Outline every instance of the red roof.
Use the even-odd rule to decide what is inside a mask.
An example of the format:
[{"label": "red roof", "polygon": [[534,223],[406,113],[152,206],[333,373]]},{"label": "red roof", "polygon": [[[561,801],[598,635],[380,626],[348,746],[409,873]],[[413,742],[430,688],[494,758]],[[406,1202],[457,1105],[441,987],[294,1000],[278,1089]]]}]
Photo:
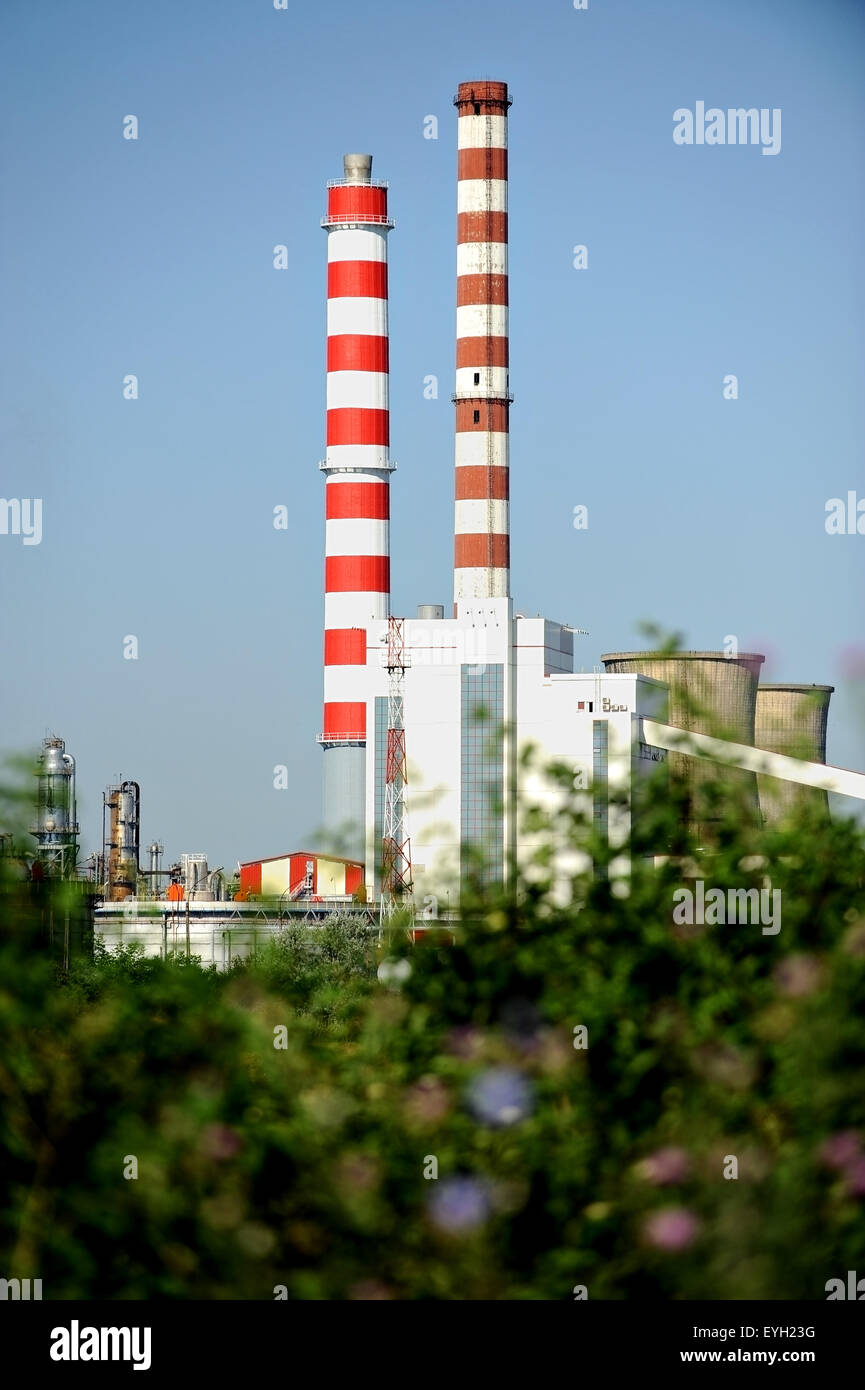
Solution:
[{"label": "red roof", "polygon": [[253,864],[260,864],[285,860],[295,857],[304,857],[316,860],[324,859],[336,862],[363,867],[363,861],[320,851],[313,851],[297,850],[284,854],[246,861],[241,861],[241,867],[247,867]]}]

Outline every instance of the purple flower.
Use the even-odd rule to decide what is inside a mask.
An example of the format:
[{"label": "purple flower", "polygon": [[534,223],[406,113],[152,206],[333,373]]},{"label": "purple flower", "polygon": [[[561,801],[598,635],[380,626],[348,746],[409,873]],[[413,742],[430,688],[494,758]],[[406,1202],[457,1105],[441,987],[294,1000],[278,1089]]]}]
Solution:
[{"label": "purple flower", "polygon": [[472,1061],[480,1056],[484,1043],[484,1038],[481,1031],[469,1025],[458,1025],[451,1030],[447,1036],[446,1043],[448,1050],[454,1055],[466,1061]]},{"label": "purple flower", "polygon": [[747,1089],[753,1082],[756,1072],[753,1060],[739,1048],[722,1043],[706,1044],[697,1050],[693,1064],[708,1080],[722,1087],[737,1090]]},{"label": "purple flower", "polygon": [[819,1158],[824,1165],[835,1170],[842,1170],[846,1169],[860,1158],[862,1150],[861,1138],[855,1131],[849,1130],[835,1133],[823,1142],[818,1151]]},{"label": "purple flower", "polygon": [[476,1076],[469,1086],[467,1099],[470,1108],[478,1120],[491,1126],[500,1127],[512,1125],[523,1119],[530,1113],[532,1106],[531,1090],[525,1078],[520,1072],[508,1067],[490,1068]]},{"label": "purple flower", "polygon": [[366,1279],[353,1284],[349,1291],[349,1298],[354,1301],[384,1301],[389,1300],[393,1297],[390,1288],[382,1282],[374,1279]]},{"label": "purple flower", "polygon": [[683,1181],[689,1173],[690,1163],[688,1155],[684,1149],[677,1147],[666,1147],[655,1151],[637,1166],[640,1176],[658,1186],[673,1184]]},{"label": "purple flower", "polygon": [[773,972],[776,984],[781,993],[792,998],[804,997],[814,992],[819,986],[821,979],[821,964],[815,956],[802,953],[789,956],[780,962]]},{"label": "purple flower", "polygon": [[223,1160],[233,1157],[242,1146],[242,1139],[235,1131],[225,1125],[217,1124],[211,1124],[205,1128],[201,1135],[200,1146],[202,1152],[209,1158],[216,1160]]},{"label": "purple flower", "polygon": [[852,1162],[845,1168],[846,1190],[848,1195],[860,1197],[865,1196],[865,1158],[859,1157]]},{"label": "purple flower", "polygon": [[485,1189],[476,1179],[468,1177],[458,1177],[442,1181],[436,1188],[429,1202],[430,1219],[438,1229],[450,1235],[461,1235],[471,1231],[483,1223],[489,1212],[489,1199]]},{"label": "purple flower", "polygon": [[644,1237],[649,1245],[656,1249],[668,1252],[679,1252],[690,1246],[696,1237],[699,1229],[697,1218],[687,1209],[679,1207],[668,1207],[656,1211],[645,1222],[643,1230]]},{"label": "purple flower", "polygon": [[335,1175],[337,1184],[343,1192],[362,1195],[371,1191],[377,1186],[380,1176],[379,1165],[373,1157],[360,1153],[351,1153],[343,1156],[336,1166]]},{"label": "purple flower", "polygon": [[409,1121],[425,1124],[436,1124],[444,1118],[450,1107],[450,1101],[448,1091],[436,1076],[428,1075],[420,1078],[407,1092],[404,1105],[404,1111]]}]

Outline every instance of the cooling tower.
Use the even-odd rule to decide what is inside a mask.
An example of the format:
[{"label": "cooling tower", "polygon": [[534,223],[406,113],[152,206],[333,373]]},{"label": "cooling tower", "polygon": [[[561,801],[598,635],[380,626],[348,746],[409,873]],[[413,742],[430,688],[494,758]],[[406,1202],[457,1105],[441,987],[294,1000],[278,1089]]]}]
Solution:
[{"label": "cooling tower", "polygon": [[[638,674],[668,683],[669,692],[668,723],[683,730],[723,737],[748,745],[754,745],[756,696],[763,655],[748,653],[730,657],[721,652],[678,652],[670,654],[651,652],[610,653],[601,657],[608,672]],[[713,810],[706,806],[707,788],[713,785],[728,789],[745,815],[759,823],[759,804],[756,774],[738,769],[728,768],[682,754],[670,753],[668,760],[670,775],[683,781],[687,787],[690,806],[689,826],[700,842],[711,842],[721,809]]]},{"label": "cooling tower", "polygon": [[[755,747],[819,763],[826,763],[826,731],[829,701],[835,687],[825,685],[791,684],[759,685],[756,698]],[[829,819],[828,796],[826,792],[769,776],[757,775],[760,806],[766,824],[779,825],[806,806]]]}]

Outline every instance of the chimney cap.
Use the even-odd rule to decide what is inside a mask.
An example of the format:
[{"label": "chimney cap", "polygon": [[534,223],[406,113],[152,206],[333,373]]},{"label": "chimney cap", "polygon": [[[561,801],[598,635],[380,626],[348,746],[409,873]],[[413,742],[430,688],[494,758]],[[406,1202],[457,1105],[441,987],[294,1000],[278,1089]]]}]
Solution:
[{"label": "chimney cap", "polygon": [[346,153],[343,158],[345,180],[350,183],[357,183],[361,184],[370,183],[373,155],[364,153]]}]

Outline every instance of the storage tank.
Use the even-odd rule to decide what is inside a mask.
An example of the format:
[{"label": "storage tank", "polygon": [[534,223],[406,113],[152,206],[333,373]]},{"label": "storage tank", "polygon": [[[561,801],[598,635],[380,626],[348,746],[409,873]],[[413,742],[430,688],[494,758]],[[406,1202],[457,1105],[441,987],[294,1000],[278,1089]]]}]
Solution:
[{"label": "storage tank", "polygon": [[208,884],[209,871],[206,853],[187,853],[180,856],[181,873],[187,899],[191,901],[213,901],[213,893]]},{"label": "storage tank", "polygon": [[78,831],[76,797],[76,765],[73,756],[66,752],[64,739],[51,735],[44,739],[36,770],[37,784],[36,819],[30,830],[38,842],[37,857],[44,872],[65,877],[74,876],[78,850],[77,839]]},{"label": "storage tank", "polygon": [[[760,685],[756,694],[755,747],[819,763],[826,761],[826,735],[829,701],[835,687],[815,684],[776,683]],[[791,816],[807,807],[829,820],[828,793],[777,778],[758,774],[757,779],[761,812],[767,825],[780,825]]]},{"label": "storage tank", "polygon": [[[740,653],[735,656],[716,651],[655,652],[617,652],[601,656],[608,673],[640,674],[667,683],[669,690],[667,723],[687,731],[720,737],[748,745],[754,744],[756,700],[760,670],[765,658],[762,654]],[[707,760],[670,752],[668,759],[669,774],[685,783],[688,791],[690,829],[700,842],[713,840],[719,814],[705,806],[705,793],[708,786],[724,786],[741,799],[742,812],[759,824],[760,814],[756,774],[738,769],[722,767]]]}]

